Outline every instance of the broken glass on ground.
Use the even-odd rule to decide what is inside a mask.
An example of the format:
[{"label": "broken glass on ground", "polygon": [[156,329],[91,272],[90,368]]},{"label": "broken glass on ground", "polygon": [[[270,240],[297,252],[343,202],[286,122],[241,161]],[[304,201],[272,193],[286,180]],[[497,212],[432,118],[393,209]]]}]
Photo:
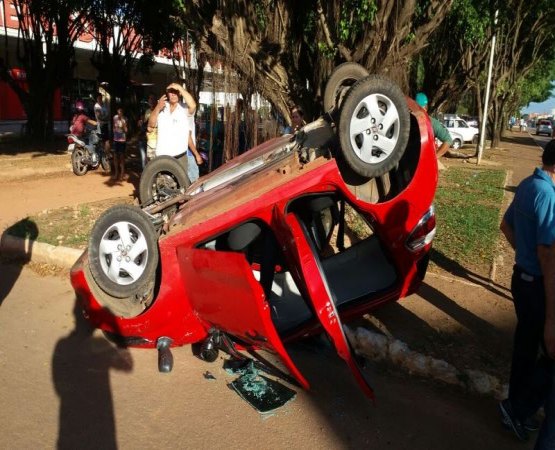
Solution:
[{"label": "broken glass on ground", "polygon": [[229,385],[242,398],[259,412],[263,414],[274,411],[294,399],[296,395],[295,391],[276,381],[260,374],[253,361],[249,360],[247,364],[243,364],[232,368],[228,367],[226,370],[235,374],[240,373],[241,375]]}]

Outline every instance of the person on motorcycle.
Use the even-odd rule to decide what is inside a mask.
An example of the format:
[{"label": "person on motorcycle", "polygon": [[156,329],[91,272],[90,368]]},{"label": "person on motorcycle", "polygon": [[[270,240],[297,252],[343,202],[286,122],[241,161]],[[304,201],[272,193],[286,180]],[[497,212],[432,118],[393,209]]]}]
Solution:
[{"label": "person on motorcycle", "polygon": [[[75,113],[72,119],[70,128],[70,132],[80,139],[83,140],[86,129],[86,125],[97,126],[97,122],[89,118],[85,113],[85,106],[83,100],[77,100],[74,105],[75,109]],[[91,142],[86,146],[90,153],[93,161],[98,157],[95,150]]]}]

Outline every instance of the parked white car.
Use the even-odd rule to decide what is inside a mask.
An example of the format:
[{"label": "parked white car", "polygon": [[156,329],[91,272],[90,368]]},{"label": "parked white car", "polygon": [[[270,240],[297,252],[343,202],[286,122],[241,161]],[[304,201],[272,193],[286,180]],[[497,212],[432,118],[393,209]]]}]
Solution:
[{"label": "parked white car", "polygon": [[465,143],[478,143],[479,128],[469,126],[465,120],[457,116],[445,115],[443,122],[450,133],[453,140],[453,148],[460,148]]}]

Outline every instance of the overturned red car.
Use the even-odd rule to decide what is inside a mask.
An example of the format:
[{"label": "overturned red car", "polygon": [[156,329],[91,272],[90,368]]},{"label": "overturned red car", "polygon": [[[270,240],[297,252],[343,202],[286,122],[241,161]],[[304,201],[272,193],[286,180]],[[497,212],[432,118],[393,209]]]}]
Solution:
[{"label": "overturned red car", "polygon": [[[360,66],[340,65],[329,80],[324,101],[328,113],[293,135],[279,137],[259,145],[190,185],[173,161],[157,158],[150,162],[141,180],[141,206],[120,205],[107,210],[92,230],[89,248],[71,270],[71,281],[88,319],[112,338],[126,345],[158,348],[161,353],[160,370],[168,370],[167,347],[198,343],[200,357],[213,362],[221,350],[236,358],[245,358],[243,349],[260,358],[261,364],[306,388],[310,386],[288,355],[283,343],[325,331],[342,359],[348,364],[367,396],[373,395],[359,369],[341,324],[387,302],[395,301],[415,291],[424,278],[435,227],[433,200],[437,183],[437,167],[433,135],[427,114],[385,77],[367,75]],[[261,351],[268,351],[278,358],[263,358]]]}]

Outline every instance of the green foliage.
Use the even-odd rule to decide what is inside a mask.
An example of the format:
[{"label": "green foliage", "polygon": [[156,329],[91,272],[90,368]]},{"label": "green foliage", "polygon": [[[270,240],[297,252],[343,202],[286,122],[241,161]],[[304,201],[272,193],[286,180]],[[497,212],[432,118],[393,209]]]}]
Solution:
[{"label": "green foliage", "polygon": [[340,42],[346,42],[352,39],[362,32],[364,28],[374,20],[378,7],[375,0],[345,0],[341,6],[340,17],[338,25],[338,37]]},{"label": "green foliage", "polygon": [[451,11],[448,18],[450,32],[457,35],[457,38],[461,40],[465,44],[473,46],[478,45],[483,45],[487,39],[488,35],[488,31],[491,21],[488,11],[488,4],[480,0],[455,0]]},{"label": "green foliage", "polygon": [[254,0],[253,2],[254,6],[257,23],[258,26],[261,31],[265,31],[267,24],[268,17],[267,19],[265,1],[263,0]]},{"label": "green foliage", "polygon": [[549,98],[555,88],[555,60],[540,60],[531,72],[520,80],[519,87],[519,96],[518,107],[522,107],[527,105],[532,102],[543,102]]},{"label": "green foliage", "polygon": [[324,42],[319,41],[321,42],[318,42],[318,48],[321,53],[324,57],[329,59],[332,60],[335,54],[335,50],[334,48],[329,46]]}]

